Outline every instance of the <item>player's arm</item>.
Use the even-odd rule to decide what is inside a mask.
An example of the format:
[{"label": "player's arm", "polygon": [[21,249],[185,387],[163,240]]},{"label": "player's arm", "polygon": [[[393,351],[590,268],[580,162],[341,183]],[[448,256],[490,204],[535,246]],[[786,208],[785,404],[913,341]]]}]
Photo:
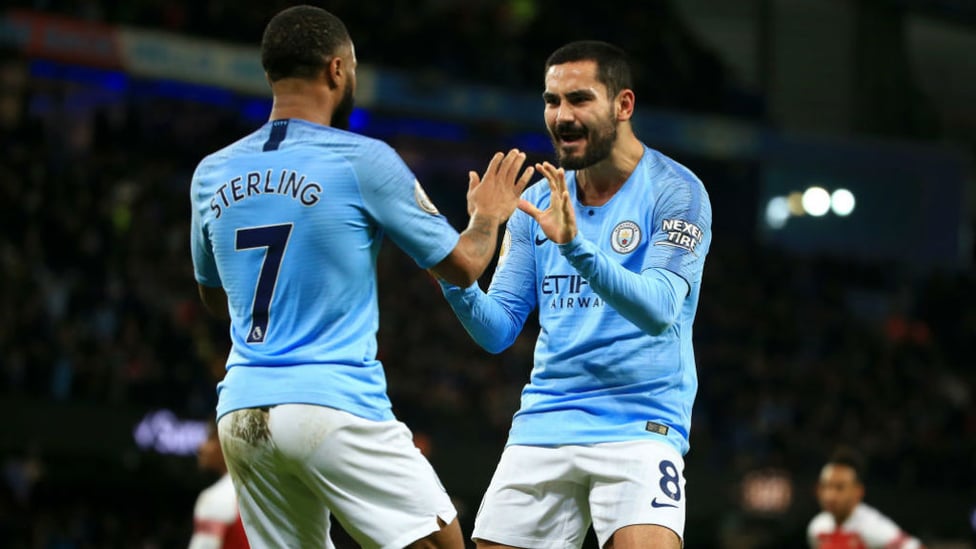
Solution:
[{"label": "player's arm", "polygon": [[519,175],[527,155],[513,148],[506,154],[496,152],[482,178],[475,171],[469,172],[467,201],[470,218],[468,226],[461,234],[455,247],[446,258],[429,269],[439,278],[459,287],[468,287],[478,280],[494,257],[498,238],[499,227],[508,220],[516,208],[521,194],[534,173],[531,166]]},{"label": "player's arm", "polygon": [[[191,218],[190,245],[194,274],[198,287],[198,293],[205,307],[212,315],[225,320],[229,319],[229,314],[226,295],[222,287],[210,239],[205,229],[201,211],[194,202]],[[202,168],[198,167],[191,184],[191,202],[199,194],[197,189],[200,184],[198,173]]]},{"label": "player's arm", "polygon": [[460,235],[457,244],[445,259],[433,266],[430,270],[436,277],[458,286],[469,286],[479,279],[494,256],[499,224],[498,218],[492,218],[487,215],[476,214],[471,217],[467,227]]},{"label": "player's arm", "polygon": [[868,542],[887,549],[925,549],[924,545],[919,539],[908,534],[899,527],[889,518],[879,514],[877,522],[868,524],[868,531],[864,532],[864,536]]},{"label": "player's arm", "polygon": [[[690,291],[689,278],[696,269],[700,270],[702,261],[690,261],[691,268],[677,269],[688,271],[689,279],[671,269],[649,266],[640,273],[634,273],[612,259],[578,232],[572,203],[566,186],[564,170],[547,163],[537,165],[537,169],[547,178],[550,186],[550,206],[543,211],[524,200],[518,207],[533,217],[549,238],[559,246],[560,252],[588,283],[593,291],[622,316],[649,334],[656,335],[665,332],[677,320],[684,299]],[[691,201],[686,195],[672,200],[663,211],[686,211]],[[657,255],[670,255],[688,251],[668,248]],[[670,265],[673,261],[661,261]],[[703,254],[705,246],[698,251]],[[710,220],[710,208],[707,215]]]},{"label": "player's arm", "polygon": [[903,530],[890,518],[875,510],[865,522],[863,536],[870,545],[882,547],[889,549],[926,549],[920,540],[910,535]]},{"label": "player's arm", "polygon": [[223,320],[229,320],[229,312],[226,293],[221,287],[206,286],[198,283],[198,293],[207,311],[214,316]]},{"label": "player's arm", "polygon": [[515,309],[505,306],[497,297],[486,294],[476,283],[466,288],[461,288],[439,280],[444,296],[469,336],[480,346],[487,351],[494,354],[500,353],[512,345],[523,327],[525,316],[517,313]]},{"label": "player's arm", "polygon": [[457,317],[473,340],[488,352],[499,353],[512,345],[521,331],[528,316],[536,306],[534,263],[532,244],[526,238],[528,217],[517,211],[508,222],[497,267],[488,292],[483,292],[477,283],[463,288],[440,281],[443,294]]},{"label": "player's arm", "polygon": [[685,279],[666,269],[650,268],[639,274],[630,271],[611,259],[591,242],[577,234],[572,241],[559,245],[560,252],[588,283],[595,293],[622,316],[649,334],[658,335],[667,330],[678,318],[684,298],[688,295],[690,287]]}]

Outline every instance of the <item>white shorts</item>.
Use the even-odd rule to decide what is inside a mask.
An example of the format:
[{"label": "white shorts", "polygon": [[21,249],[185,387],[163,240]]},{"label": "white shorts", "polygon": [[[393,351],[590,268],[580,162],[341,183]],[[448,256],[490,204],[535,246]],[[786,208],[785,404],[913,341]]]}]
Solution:
[{"label": "white shorts", "polygon": [[547,548],[581,547],[591,522],[601,547],[605,545],[614,532],[625,526],[643,524],[661,525],[672,530],[682,538],[686,514],[685,480],[683,476],[684,462],[681,455],[669,445],[655,441],[642,440],[591,445],[573,445],[550,447],[512,445],[505,448],[477,515],[472,538],[518,547]]},{"label": "white shorts", "polygon": [[222,417],[218,424],[218,432],[227,465],[237,491],[241,515],[251,547],[333,547],[329,537],[330,512],[340,521],[348,534],[362,546],[398,549],[439,530],[438,517],[447,524],[456,518],[456,510],[429,462],[414,445],[411,431],[400,421],[371,421],[328,407],[298,404],[287,404],[264,409],[237,410]]}]

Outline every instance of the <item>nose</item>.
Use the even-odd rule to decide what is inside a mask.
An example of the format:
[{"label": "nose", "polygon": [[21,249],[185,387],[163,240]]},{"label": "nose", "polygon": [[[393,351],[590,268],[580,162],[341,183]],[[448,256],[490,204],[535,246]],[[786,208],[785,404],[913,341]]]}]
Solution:
[{"label": "nose", "polygon": [[566,122],[571,122],[575,119],[575,115],[573,111],[572,107],[564,102],[560,104],[556,111],[556,119],[555,119],[557,123]]}]

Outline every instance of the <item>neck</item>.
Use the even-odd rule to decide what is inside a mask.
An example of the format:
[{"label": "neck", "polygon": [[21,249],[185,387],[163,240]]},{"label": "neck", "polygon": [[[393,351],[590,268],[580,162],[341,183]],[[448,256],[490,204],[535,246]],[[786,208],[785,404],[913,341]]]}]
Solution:
[{"label": "neck", "polygon": [[642,158],[644,150],[642,143],[631,134],[625,135],[620,134],[618,138],[618,142],[606,159],[584,169],[577,171],[576,177],[579,199],[584,205],[600,206],[610,200],[629,178]]},{"label": "neck", "polygon": [[327,88],[312,82],[299,79],[282,79],[272,85],[273,99],[273,105],[268,120],[291,119],[299,119],[327,126],[331,125],[332,116],[335,106]]}]

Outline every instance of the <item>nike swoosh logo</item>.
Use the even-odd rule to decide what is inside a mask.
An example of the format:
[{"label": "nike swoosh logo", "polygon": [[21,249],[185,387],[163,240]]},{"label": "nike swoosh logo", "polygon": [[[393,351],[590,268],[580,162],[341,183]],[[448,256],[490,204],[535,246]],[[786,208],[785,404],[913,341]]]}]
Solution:
[{"label": "nike swoosh logo", "polygon": [[651,506],[655,508],[677,508],[678,506],[674,504],[658,502],[656,498],[654,498],[651,503]]},{"label": "nike swoosh logo", "polygon": [[534,241],[536,246],[539,246],[549,240],[545,237],[541,238],[537,236],[536,236]]}]

